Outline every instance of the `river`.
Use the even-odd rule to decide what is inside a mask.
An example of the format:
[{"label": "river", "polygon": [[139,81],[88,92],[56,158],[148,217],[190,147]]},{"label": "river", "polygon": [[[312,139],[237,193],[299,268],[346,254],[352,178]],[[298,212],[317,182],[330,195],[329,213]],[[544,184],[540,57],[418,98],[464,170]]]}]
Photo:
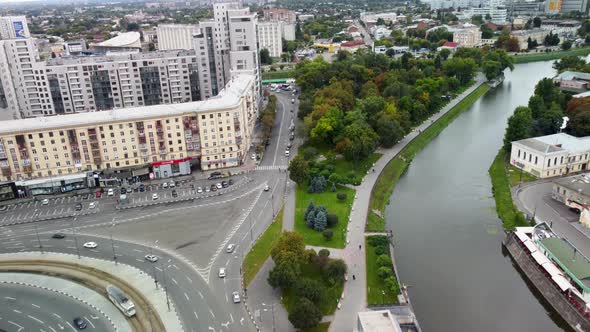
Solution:
[{"label": "river", "polygon": [[395,242],[395,255],[401,280],[410,286],[409,292],[419,321],[424,332],[469,331],[487,332],[508,331],[563,331],[566,325],[549,310],[527,283],[502,250],[503,228],[496,214],[489,176],[487,171],[501,145],[507,120],[516,106],[527,104],[536,84],[541,78],[553,76],[552,61],[516,65],[514,72],[508,72],[502,85],[490,91],[457,119],[416,156],[404,176],[399,180],[386,211],[387,228],[393,230]]}]

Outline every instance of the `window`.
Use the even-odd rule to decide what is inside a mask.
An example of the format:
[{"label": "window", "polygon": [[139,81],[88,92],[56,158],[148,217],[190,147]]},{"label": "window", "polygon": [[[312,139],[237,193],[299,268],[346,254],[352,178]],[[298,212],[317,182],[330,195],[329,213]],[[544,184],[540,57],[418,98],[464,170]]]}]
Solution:
[{"label": "window", "polygon": [[548,159],[547,167],[550,167],[551,165],[551,159]]}]

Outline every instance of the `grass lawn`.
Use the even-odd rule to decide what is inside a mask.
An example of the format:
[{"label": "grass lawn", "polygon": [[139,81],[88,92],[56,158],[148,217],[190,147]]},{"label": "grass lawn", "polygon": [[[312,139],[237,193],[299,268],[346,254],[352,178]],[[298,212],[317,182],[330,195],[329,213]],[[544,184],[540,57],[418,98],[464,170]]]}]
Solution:
[{"label": "grass lawn", "polygon": [[282,71],[275,71],[263,72],[262,75],[262,80],[277,79],[289,78],[293,78],[294,76],[294,71],[292,70],[284,70]]},{"label": "grass lawn", "polygon": [[244,283],[246,288],[254,278],[264,263],[270,256],[270,251],[271,249],[279,239],[282,229],[283,209],[281,209],[272,224],[271,223],[249,252],[245,258],[243,264]]},{"label": "grass lawn", "polygon": [[321,323],[316,326],[316,327],[308,329],[302,329],[301,332],[327,332],[329,328],[330,324],[330,322],[324,322],[326,323]]},{"label": "grass lawn", "polygon": [[[301,186],[297,186],[296,197],[295,224],[295,231],[303,236],[306,245],[319,246],[333,248],[345,248],[346,229],[355,192],[354,190],[341,186],[337,186],[337,192],[332,192],[329,190],[323,193],[308,193],[306,187]],[[306,226],[304,218],[304,214],[310,201],[313,201],[315,206],[322,205],[329,211],[327,212],[338,216],[338,224],[332,228],[334,235],[330,241],[325,240],[321,232],[316,231]],[[336,196],[338,192],[343,192],[347,194],[347,198],[342,202],[338,200]]]},{"label": "grass lawn", "polygon": [[521,183],[521,181],[524,183],[534,181],[538,180],[537,179],[534,175],[528,173],[520,170],[520,169],[510,165],[507,159],[505,159],[505,165],[510,182],[510,186],[513,187]]},{"label": "grass lawn", "polygon": [[[336,309],[338,301],[341,296],[343,288],[343,283],[338,283],[334,285],[330,285],[323,277],[319,267],[311,263],[309,263],[301,266],[301,276],[321,282],[325,287],[326,292],[324,301],[318,305],[318,307],[324,316],[333,314]],[[283,295],[282,300],[283,305],[288,312],[290,312],[297,300],[293,290],[289,289],[285,289],[282,294]]]},{"label": "grass lawn", "polygon": [[471,93],[437,121],[412,140],[401,152],[396,158],[392,159],[384,169],[377,180],[371,194],[371,200],[370,207],[383,213],[398,180],[416,154],[421,150],[456,118],[462,113],[469,109],[475,101],[479,99],[483,94],[489,90],[488,84],[483,84]]},{"label": "grass lawn", "polygon": [[369,157],[363,160],[356,164],[343,158],[336,159],[334,163],[336,173],[342,176],[346,176],[352,172],[356,178],[360,181],[367,173],[371,169],[373,164],[383,155],[379,153],[372,153]]},{"label": "grass lawn", "polygon": [[385,231],[385,220],[371,211],[369,211],[368,215],[368,219],[365,230],[368,232],[381,232]]},{"label": "grass lawn", "polygon": [[514,206],[511,194],[511,189],[508,175],[506,169],[505,153],[503,149],[501,149],[492,164],[488,171],[491,178],[493,195],[496,203],[496,210],[506,229],[513,229],[519,226],[528,226],[529,224],[525,219],[522,213]]},{"label": "grass lawn", "polygon": [[590,48],[577,48],[564,51],[558,51],[546,53],[545,52],[533,53],[526,54],[522,55],[512,56],[515,64],[521,63],[525,63],[539,61],[544,61],[560,59],[565,56],[584,56],[590,54]]},{"label": "grass lawn", "polygon": [[[367,301],[368,305],[394,304],[397,303],[397,294],[395,294],[385,285],[384,280],[380,278],[377,274],[378,267],[376,261],[378,256],[375,253],[375,247],[369,245],[367,239],[365,239],[366,256],[367,292]],[[390,256],[389,248],[388,246],[386,254]]]}]

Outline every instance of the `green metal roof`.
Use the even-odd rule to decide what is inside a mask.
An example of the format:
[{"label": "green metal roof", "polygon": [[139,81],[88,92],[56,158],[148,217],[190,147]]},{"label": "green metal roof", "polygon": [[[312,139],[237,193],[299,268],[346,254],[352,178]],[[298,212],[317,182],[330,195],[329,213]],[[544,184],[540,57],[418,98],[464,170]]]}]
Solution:
[{"label": "green metal roof", "polygon": [[287,81],[288,80],[292,78],[283,78],[281,79],[274,79],[262,80],[262,84],[280,83],[286,83]]},{"label": "green metal roof", "polygon": [[568,242],[561,238],[553,237],[549,237],[538,241],[540,245],[546,249],[548,255],[583,289],[590,294],[590,261]]}]

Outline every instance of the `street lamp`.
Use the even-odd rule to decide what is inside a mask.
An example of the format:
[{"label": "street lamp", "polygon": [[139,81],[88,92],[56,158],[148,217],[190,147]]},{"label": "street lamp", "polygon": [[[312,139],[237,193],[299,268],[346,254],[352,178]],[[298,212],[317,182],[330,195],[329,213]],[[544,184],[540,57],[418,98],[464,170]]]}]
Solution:
[{"label": "street lamp", "polygon": [[[163,278],[163,287],[165,292],[167,307],[168,305],[168,311],[170,311],[170,307],[169,296],[167,290],[168,283],[166,279],[166,271],[167,269],[166,264],[162,264],[163,268],[162,272]],[[157,249],[159,249],[158,245],[154,247]]]},{"label": "street lamp", "polygon": [[43,247],[41,242],[40,239],[38,231],[38,227],[35,223],[35,227],[34,225],[36,235],[38,242],[38,246],[42,254],[43,254]]},{"label": "street lamp", "polygon": [[[117,264],[117,258],[116,254],[115,249],[113,238],[113,230],[116,225],[113,220],[111,227],[110,228],[110,239],[112,247],[113,255],[113,259],[115,263],[116,266]],[[114,218],[113,219],[114,221]]]},{"label": "street lamp", "polygon": [[72,234],[74,238],[75,244],[76,249],[78,258],[79,259],[81,258],[80,254],[79,247],[76,234],[75,233],[74,223],[77,219],[77,215],[75,214],[73,219],[72,217],[72,223],[71,221],[72,227]]},{"label": "street lamp", "polygon": [[[158,284],[156,270],[156,261],[152,266],[153,275],[155,283],[156,289],[160,288],[158,286]],[[153,249],[154,248],[150,247],[150,255],[153,255]],[[158,240],[157,239],[154,243],[154,246],[157,247]],[[150,262],[146,260],[146,262],[150,263]]]}]

